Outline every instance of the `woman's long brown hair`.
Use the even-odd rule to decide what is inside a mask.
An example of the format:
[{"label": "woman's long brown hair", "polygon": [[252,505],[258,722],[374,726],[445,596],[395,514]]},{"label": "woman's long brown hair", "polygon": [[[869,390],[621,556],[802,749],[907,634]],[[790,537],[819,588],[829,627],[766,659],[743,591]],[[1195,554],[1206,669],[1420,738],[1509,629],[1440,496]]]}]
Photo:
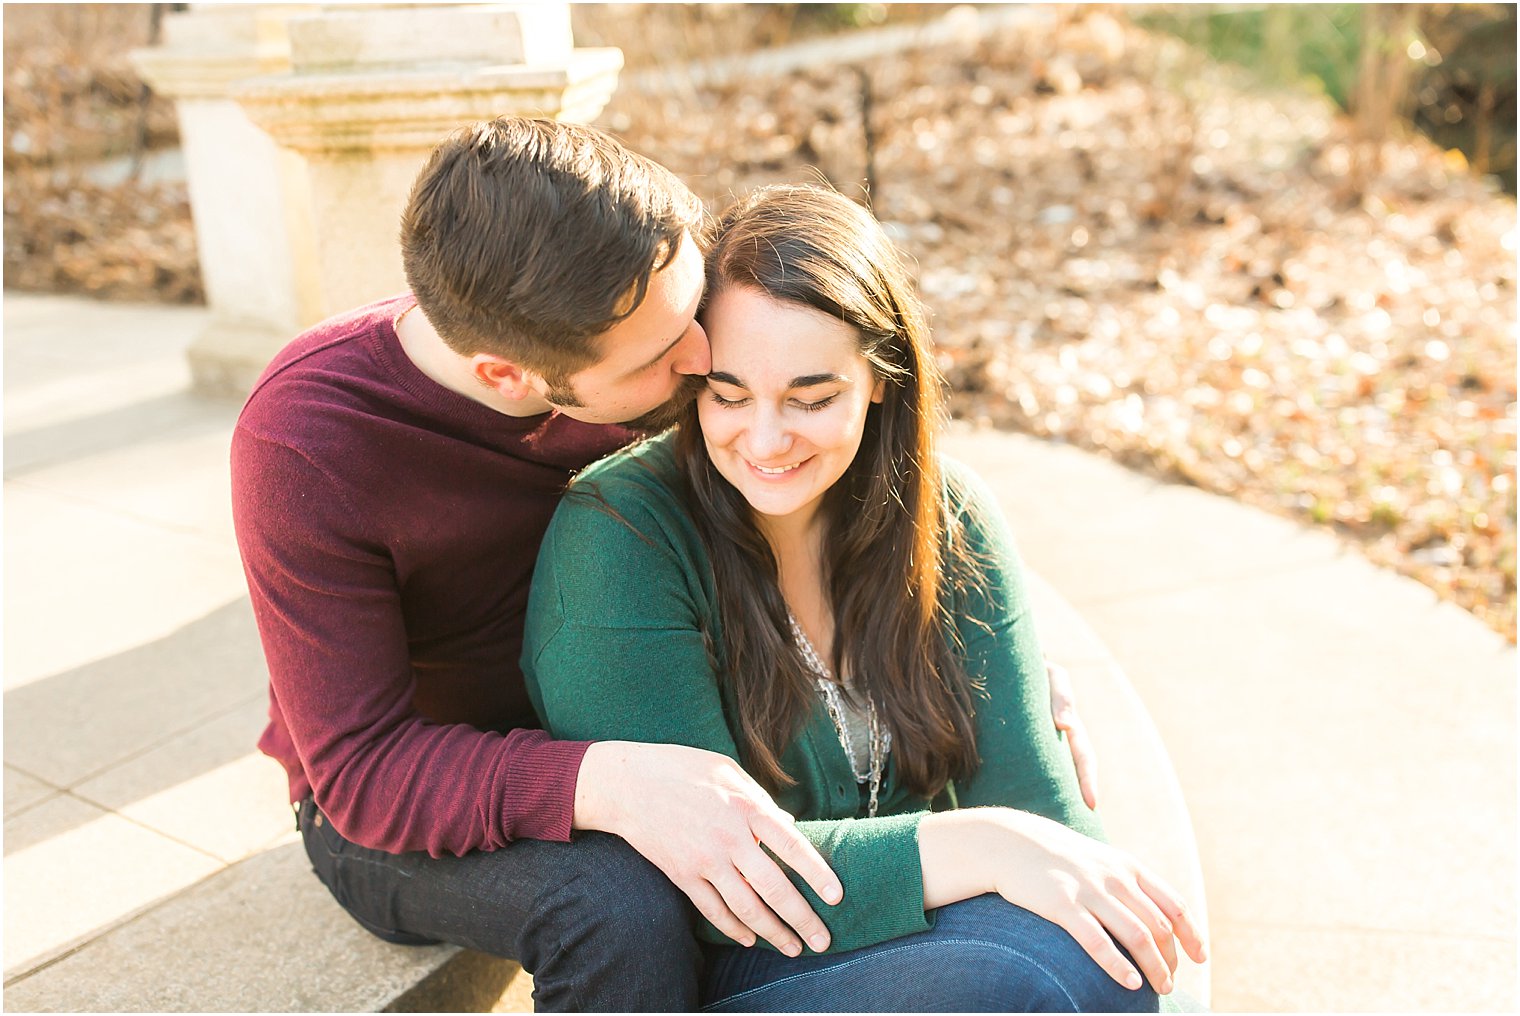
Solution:
[{"label": "woman's long brown hair", "polygon": [[[934,360],[927,322],[901,257],[879,224],[866,210],[835,193],[814,187],[785,186],[761,189],[735,205],[717,222],[708,247],[708,293],[748,286],[778,300],[805,305],[852,324],[876,376],[885,382],[885,400],[869,408],[860,452],[823,500],[824,574],[835,623],[832,668],[875,702],[893,738],[893,762],[899,779],[915,793],[933,797],[952,779],[970,774],[978,762],[972,718],[973,684],[960,664],[946,616],[947,574],[964,574],[961,550],[952,530],[934,441],[944,415],[944,382]],[[747,770],[771,790],[794,783],[778,759],[818,700],[814,680],[792,638],[774,556],[743,496],[718,473],[708,457],[693,407],[683,419],[677,449],[699,529],[713,562],[726,658],[717,661],[738,719],[738,746]]]}]

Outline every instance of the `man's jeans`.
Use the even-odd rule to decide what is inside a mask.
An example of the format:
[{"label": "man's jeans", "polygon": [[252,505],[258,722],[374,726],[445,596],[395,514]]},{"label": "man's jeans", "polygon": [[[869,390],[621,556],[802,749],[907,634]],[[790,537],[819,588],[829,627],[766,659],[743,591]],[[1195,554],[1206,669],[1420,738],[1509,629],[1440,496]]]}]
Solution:
[{"label": "man's jeans", "polygon": [[299,826],[315,872],[341,905],[367,930],[388,941],[406,945],[448,942],[518,962],[533,976],[537,1011],[693,1011],[697,1005],[701,956],[693,935],[694,909],[666,877],[618,837],[596,833],[579,833],[572,844],[519,840],[499,850],[438,859],[421,852],[390,854],[353,845],[307,799],[299,808]]},{"label": "man's jeans", "polygon": [[871,1012],[1102,1012],[1157,1011],[1159,997],[1148,987],[1131,991],[1111,979],[1063,929],[992,894],[939,908],[933,929],[844,954],[790,958],[769,950],[709,946],[703,997],[714,1012]]}]

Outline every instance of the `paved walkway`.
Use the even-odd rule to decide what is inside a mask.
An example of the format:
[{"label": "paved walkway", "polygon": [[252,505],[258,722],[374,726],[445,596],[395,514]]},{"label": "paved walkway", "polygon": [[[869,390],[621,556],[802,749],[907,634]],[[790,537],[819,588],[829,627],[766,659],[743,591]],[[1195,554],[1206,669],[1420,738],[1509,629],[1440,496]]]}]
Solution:
[{"label": "paved walkway", "polygon": [[[1373,567],[1329,537],[1189,488],[1159,485],[1090,455],[1012,435],[957,431],[951,448],[982,471],[1001,493],[1028,562],[1074,604],[1122,663],[1165,738],[1192,813],[1208,891],[1213,937],[1213,1006],[1220,1010],[1505,1010],[1515,1007],[1516,730],[1514,650],[1476,621],[1413,583]],[[67,1008],[65,997],[14,1005],[54,962],[237,861],[292,847],[281,773],[251,748],[264,720],[263,673],[226,505],[226,446],[237,406],[188,395],[183,351],[205,312],[7,294],[4,311],[5,629],[4,661],[5,981],[10,1008]]]}]

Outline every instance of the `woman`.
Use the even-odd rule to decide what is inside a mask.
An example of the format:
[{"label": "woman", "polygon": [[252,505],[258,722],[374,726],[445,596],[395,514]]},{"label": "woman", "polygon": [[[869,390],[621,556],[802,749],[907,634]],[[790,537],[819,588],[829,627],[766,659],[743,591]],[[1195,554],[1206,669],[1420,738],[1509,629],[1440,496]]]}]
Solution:
[{"label": "woman", "polygon": [[993,502],[973,476],[934,452],[944,399],[925,320],[899,256],[875,219],[845,198],[816,188],[780,187],[757,192],[724,215],[708,256],[708,297],[701,319],[713,347],[708,386],[676,430],[588,468],[562,504],[542,545],[529,612],[523,665],[537,706],[555,737],[684,743],[734,756],[793,815],[845,884],[844,900],[830,909],[797,880],[833,935],[828,954],[793,957],[735,946],[712,926],[706,992],[716,1009],[954,1008],[1155,1009],[1155,992],[1170,991],[1176,940],[1201,962],[1203,945],[1176,896],[1130,858],[1096,840],[1101,827],[1081,802],[1073,771],[1048,721],[1048,687],[1014,551]]}]

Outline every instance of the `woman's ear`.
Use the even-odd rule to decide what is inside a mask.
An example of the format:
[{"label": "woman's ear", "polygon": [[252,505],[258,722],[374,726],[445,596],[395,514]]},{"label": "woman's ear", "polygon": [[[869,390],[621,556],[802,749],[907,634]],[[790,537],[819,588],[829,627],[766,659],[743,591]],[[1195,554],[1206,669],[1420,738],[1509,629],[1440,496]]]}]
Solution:
[{"label": "woman's ear", "polygon": [[871,397],[871,402],[879,404],[884,401],[885,389],[885,379],[878,377],[875,382]]}]

